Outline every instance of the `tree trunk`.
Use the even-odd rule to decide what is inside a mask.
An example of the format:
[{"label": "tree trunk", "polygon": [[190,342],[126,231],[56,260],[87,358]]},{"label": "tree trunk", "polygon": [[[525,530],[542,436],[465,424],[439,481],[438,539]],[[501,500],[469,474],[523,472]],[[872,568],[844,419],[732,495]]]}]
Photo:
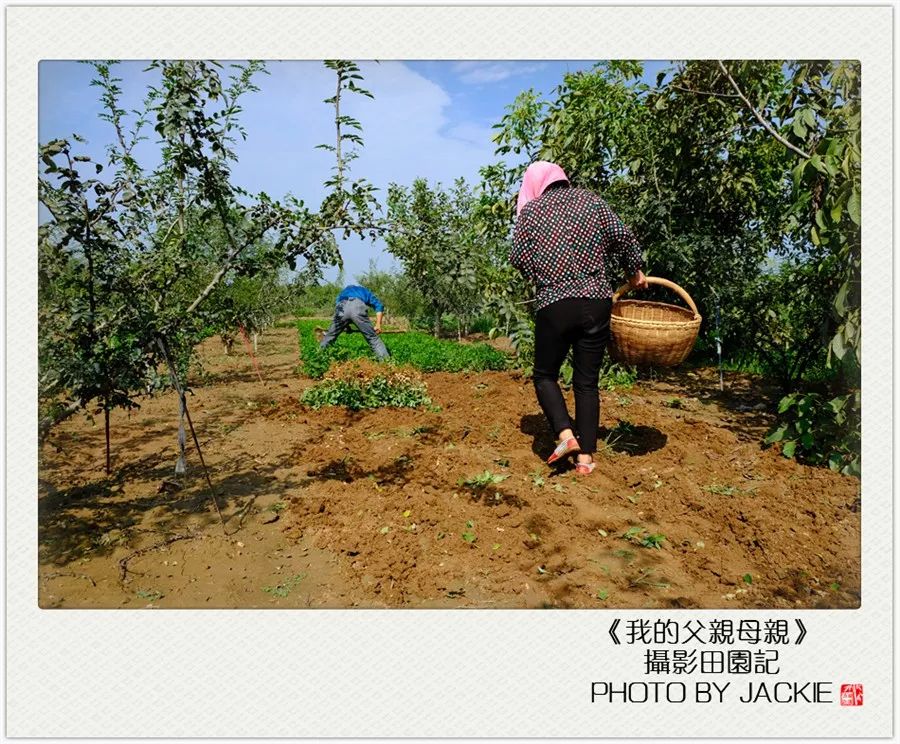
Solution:
[{"label": "tree trunk", "polygon": [[434,334],[435,338],[439,338],[441,329],[441,318],[440,313],[437,313],[435,319]]},{"label": "tree trunk", "polygon": [[108,401],[104,401],[105,440],[106,452],[106,474],[108,478],[111,474],[111,459],[110,436],[110,414]]}]

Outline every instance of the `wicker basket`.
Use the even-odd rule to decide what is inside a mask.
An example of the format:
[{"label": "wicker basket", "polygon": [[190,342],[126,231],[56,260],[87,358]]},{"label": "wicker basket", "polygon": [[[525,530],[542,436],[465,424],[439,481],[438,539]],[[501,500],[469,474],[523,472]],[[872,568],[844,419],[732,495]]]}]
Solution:
[{"label": "wicker basket", "polygon": [[620,296],[630,290],[628,283],[619,288],[614,295],[610,327],[611,337],[609,348],[610,355],[615,361],[632,365],[676,366],[684,360],[694,346],[702,319],[695,304],[687,292],[673,282],[657,277],[647,277],[648,283],[666,287],[677,293],[690,309],[664,303],[635,300],[620,300]]}]

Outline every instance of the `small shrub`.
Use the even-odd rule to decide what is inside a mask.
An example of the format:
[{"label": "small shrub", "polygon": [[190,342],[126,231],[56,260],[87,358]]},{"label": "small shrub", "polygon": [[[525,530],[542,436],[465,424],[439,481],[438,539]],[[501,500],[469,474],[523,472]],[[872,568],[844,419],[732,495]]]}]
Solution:
[{"label": "small shrub", "polygon": [[467,479],[460,479],[458,482],[459,485],[468,487],[474,490],[478,490],[498,484],[509,477],[507,474],[493,474],[489,469]]},{"label": "small shrub", "polygon": [[611,391],[620,388],[627,389],[633,387],[637,379],[637,371],[633,368],[617,363],[611,363],[605,370],[601,370],[600,381],[600,388]]},{"label": "small shrub", "polygon": [[426,386],[415,370],[386,366],[360,360],[333,366],[321,382],[306,390],[301,397],[302,403],[316,409],[326,406],[342,406],[355,410],[389,407],[405,407],[414,408],[430,404]]},{"label": "small shrub", "polygon": [[860,392],[852,393],[829,399],[818,393],[793,393],[781,399],[778,410],[781,417],[779,424],[765,439],[767,446],[781,441],[783,456],[814,465],[827,465],[830,469],[849,475],[859,476],[861,471],[860,454],[861,435],[860,430]]},{"label": "small shrub", "polygon": [[664,534],[658,533],[650,533],[642,527],[638,526],[629,528],[622,536],[624,539],[649,549],[660,549],[666,538]]}]

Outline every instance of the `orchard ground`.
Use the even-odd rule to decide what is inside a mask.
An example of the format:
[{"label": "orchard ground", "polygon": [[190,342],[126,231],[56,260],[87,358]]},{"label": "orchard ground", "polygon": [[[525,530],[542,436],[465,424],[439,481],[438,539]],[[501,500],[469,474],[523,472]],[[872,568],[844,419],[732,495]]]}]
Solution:
[{"label": "orchard ground", "polygon": [[227,356],[215,338],[199,347],[204,373],[193,377],[189,405],[225,524],[218,517],[195,450],[189,446],[187,476],[179,486],[173,481],[178,401],[172,393],[144,400],[139,410],[112,412],[113,477],[104,477],[103,423],[79,416],[61,424],[41,450],[39,478],[39,604],[45,608],[453,607],[494,608],[848,608],[860,605],[860,481],[799,463],[761,446],[778,393],[747,375],[728,374],[721,394],[715,369],[676,370],[603,395],[597,471],[585,479],[543,464],[553,444],[529,379],[515,372],[426,374],[433,409],[307,410],[298,398],[312,382],[299,376],[297,332],[294,326],[270,330],[259,339],[261,383],[240,344]]}]

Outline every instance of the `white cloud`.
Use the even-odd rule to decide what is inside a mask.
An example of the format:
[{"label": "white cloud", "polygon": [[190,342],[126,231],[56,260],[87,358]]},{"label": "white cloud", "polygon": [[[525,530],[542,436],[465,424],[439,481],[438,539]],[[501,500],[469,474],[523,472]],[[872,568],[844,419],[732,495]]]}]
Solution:
[{"label": "white cloud", "polygon": [[499,82],[512,77],[522,76],[536,72],[544,68],[546,63],[529,63],[513,61],[491,62],[465,61],[455,63],[453,68],[458,74],[461,81],[470,84],[482,84]]},{"label": "white cloud", "polygon": [[[451,122],[452,96],[440,86],[400,62],[360,63],[364,79],[361,84],[376,97],[348,96],[342,100],[342,112],[360,120],[365,145],[351,165],[351,177],[364,177],[379,188],[379,199],[383,203],[389,183],[411,184],[417,176],[448,185],[461,175],[474,184],[480,167],[494,161],[491,127],[477,122]],[[269,64],[271,74],[259,80],[261,91],[246,100],[244,121],[250,138],[239,149],[239,164],[235,171],[236,181],[252,191],[264,190],[276,198],[290,191],[314,207],[325,194],[322,182],[329,176],[333,155],[313,146],[334,141],[333,109],[320,101],[333,93],[333,74],[318,63]],[[383,245],[350,240],[342,247],[348,279],[367,268],[370,259],[375,258],[383,269],[393,264],[392,258],[382,252]]]}]

